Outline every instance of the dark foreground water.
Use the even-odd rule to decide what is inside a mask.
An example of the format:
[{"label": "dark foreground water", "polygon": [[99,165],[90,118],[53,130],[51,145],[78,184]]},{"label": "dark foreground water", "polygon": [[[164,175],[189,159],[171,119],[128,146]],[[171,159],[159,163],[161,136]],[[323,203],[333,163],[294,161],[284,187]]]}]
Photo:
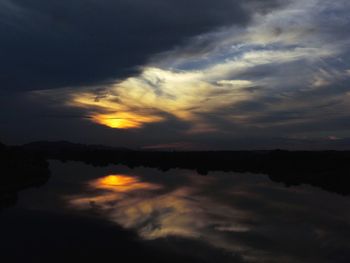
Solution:
[{"label": "dark foreground water", "polygon": [[62,163],[54,161],[50,163],[52,175],[48,183],[41,187],[20,192],[16,204],[0,211],[0,262],[199,262],[309,262],[350,262],[350,198],[309,186],[303,186],[287,188],[282,184],[272,182],[264,175],[215,172],[202,177],[194,171],[176,169],[165,172],[146,168],[129,169],[123,166],[112,166],[98,168],[75,162]]}]

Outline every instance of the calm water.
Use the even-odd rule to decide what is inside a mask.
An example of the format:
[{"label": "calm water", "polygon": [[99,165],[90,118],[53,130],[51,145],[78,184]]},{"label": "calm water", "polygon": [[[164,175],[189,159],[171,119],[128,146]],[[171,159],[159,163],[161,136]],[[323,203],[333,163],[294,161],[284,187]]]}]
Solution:
[{"label": "calm water", "polygon": [[41,187],[20,192],[17,204],[0,212],[0,249],[2,262],[104,262],[120,261],[125,262],[132,260],[162,262],[227,262],[350,262],[350,197],[346,197],[309,186],[303,186],[287,188],[282,184],[272,182],[264,175],[216,172],[205,176],[198,175],[195,171],[173,169],[167,172],[144,168],[130,169],[123,166],[113,166],[98,168],[75,162],[63,163],[52,161],[50,165],[52,176],[47,184]]}]

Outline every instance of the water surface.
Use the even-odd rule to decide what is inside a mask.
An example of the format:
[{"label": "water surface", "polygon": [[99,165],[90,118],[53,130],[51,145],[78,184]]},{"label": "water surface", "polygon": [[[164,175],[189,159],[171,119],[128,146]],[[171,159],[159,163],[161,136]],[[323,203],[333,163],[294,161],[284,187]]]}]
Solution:
[{"label": "water surface", "polygon": [[175,169],[165,172],[154,169],[144,168],[131,169],[124,166],[95,167],[75,162],[62,163],[51,160],[50,167],[53,176],[45,186],[20,192],[16,205],[0,212],[1,234],[0,240],[3,257],[9,262],[55,262],[83,260],[87,262],[105,262],[111,259],[134,260],[160,262],[179,262],[187,259],[193,262],[350,262],[350,198],[309,186],[286,187],[282,184],[270,181],[266,175],[216,172],[210,173],[206,176],[199,175],[195,171]]}]

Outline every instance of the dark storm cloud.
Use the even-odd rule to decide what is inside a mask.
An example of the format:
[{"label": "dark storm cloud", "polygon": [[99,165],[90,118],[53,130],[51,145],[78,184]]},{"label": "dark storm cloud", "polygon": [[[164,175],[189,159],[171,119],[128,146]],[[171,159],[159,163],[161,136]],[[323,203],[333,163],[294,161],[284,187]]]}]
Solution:
[{"label": "dark storm cloud", "polygon": [[59,1],[27,0],[3,0],[0,4],[0,76],[1,90],[22,90],[45,89],[68,86],[92,85],[106,82],[123,77],[136,71],[138,66],[142,65],[152,54],[169,49],[185,41],[191,37],[211,30],[217,27],[234,24],[242,25],[250,20],[252,13],[259,11],[265,12],[276,5],[277,1],[265,1],[262,6],[257,0],[243,1],[224,0],[220,1],[202,0],[194,0],[190,2],[183,0],[162,0],[144,1],[140,0],[132,1],[127,0],[115,1],[110,0],[100,1],[89,0]]}]

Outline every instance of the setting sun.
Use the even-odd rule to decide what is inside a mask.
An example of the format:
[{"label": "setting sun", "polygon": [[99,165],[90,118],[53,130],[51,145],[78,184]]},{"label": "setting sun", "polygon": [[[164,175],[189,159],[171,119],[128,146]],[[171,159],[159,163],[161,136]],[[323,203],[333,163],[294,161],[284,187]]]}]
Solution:
[{"label": "setting sun", "polygon": [[111,128],[120,129],[130,129],[141,128],[144,124],[162,121],[162,118],[157,116],[142,116],[137,114],[125,112],[121,113],[115,114],[100,114],[94,115],[92,116],[92,120],[96,123],[104,125]]}]

